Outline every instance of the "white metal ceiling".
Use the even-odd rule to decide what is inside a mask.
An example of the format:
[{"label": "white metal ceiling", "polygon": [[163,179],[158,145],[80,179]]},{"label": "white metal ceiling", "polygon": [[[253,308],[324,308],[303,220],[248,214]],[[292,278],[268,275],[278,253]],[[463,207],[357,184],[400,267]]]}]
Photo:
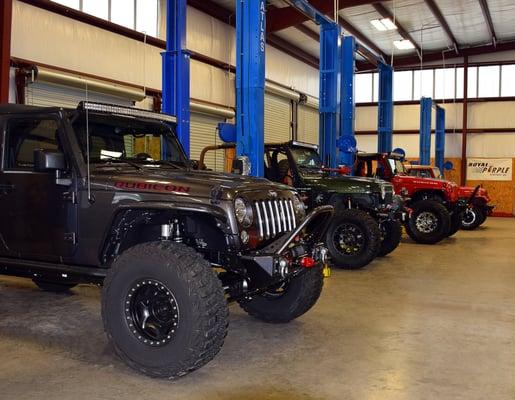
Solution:
[{"label": "white metal ceiling", "polygon": [[[381,2],[394,15],[397,22],[405,28],[424,51],[434,51],[452,48],[451,42],[424,0],[395,0]],[[441,11],[460,47],[471,47],[491,43],[490,35],[483,15],[478,0],[434,0]],[[393,41],[402,39],[398,31],[390,31],[382,32],[378,31],[370,24],[370,20],[382,18],[372,5],[364,5],[356,7],[346,8],[340,11],[339,15],[349,22],[365,36],[377,45],[384,53],[399,56],[414,54],[414,50],[398,50],[393,45]],[[498,41],[506,41],[515,40],[515,0],[487,0]],[[291,27],[276,33],[280,37],[310,54],[315,56],[319,55],[318,42],[296,29]],[[234,10],[235,0],[210,0],[227,9]],[[318,33],[320,28],[312,22],[307,20],[303,25]],[[269,0],[268,3],[278,7],[283,7],[287,5],[283,0]]]}]

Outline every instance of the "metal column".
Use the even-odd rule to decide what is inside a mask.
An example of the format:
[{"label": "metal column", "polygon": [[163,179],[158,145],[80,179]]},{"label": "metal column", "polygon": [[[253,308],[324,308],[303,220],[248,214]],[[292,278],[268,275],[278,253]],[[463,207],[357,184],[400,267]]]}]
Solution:
[{"label": "metal column", "polygon": [[320,119],[319,140],[321,156],[324,164],[331,168],[336,168],[337,164],[336,144],[336,140],[340,135],[340,88],[341,68],[340,64],[341,60],[341,28],[335,23],[322,22],[320,33],[320,84],[319,105]]},{"label": "metal column", "polygon": [[393,69],[392,67],[381,62],[378,63],[379,83],[378,114],[378,153],[387,153],[392,151],[393,121]]},{"label": "metal column", "polygon": [[177,116],[177,135],[185,151],[189,156],[190,144],[190,55],[186,48],[186,0],[167,0],[167,12],[166,51],[162,53],[162,112]]},{"label": "metal column", "polygon": [[420,137],[419,160],[421,165],[430,165],[431,135],[432,107],[432,99],[428,98],[422,97],[420,103],[421,110],[420,111]]},{"label": "metal column", "polygon": [[341,136],[337,138],[337,145],[339,152],[339,164],[352,167],[354,164],[356,150],[355,127],[355,87],[354,83],[355,79],[355,65],[356,43],[355,38],[351,36],[346,36],[343,40],[341,59],[341,95],[340,118]]},{"label": "metal column", "polygon": [[237,38],[236,57],[236,117],[237,139],[237,156],[247,156],[251,165],[250,175],[262,177],[264,173],[264,95],[265,85],[266,7],[264,0],[238,0],[236,4],[236,34]]},{"label": "metal column", "polygon": [[436,106],[436,118],[435,141],[435,164],[440,170],[443,174],[444,168],[445,146],[445,111],[442,107]]},{"label": "metal column", "polygon": [[9,99],[10,57],[11,36],[12,14],[12,0],[0,0],[0,103],[8,103]]}]

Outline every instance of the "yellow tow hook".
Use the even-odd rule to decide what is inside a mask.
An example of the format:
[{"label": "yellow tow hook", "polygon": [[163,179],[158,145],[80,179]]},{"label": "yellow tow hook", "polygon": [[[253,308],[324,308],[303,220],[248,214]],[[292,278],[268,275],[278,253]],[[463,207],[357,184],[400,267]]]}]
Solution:
[{"label": "yellow tow hook", "polygon": [[331,269],[327,263],[325,263],[322,270],[323,276],[325,278],[329,278],[331,275]]},{"label": "yellow tow hook", "polygon": [[328,251],[327,248],[322,248],[320,252],[321,260],[323,264],[322,271],[324,279],[325,278],[329,278],[331,275],[331,269],[329,265],[328,258],[327,253],[328,255]]}]

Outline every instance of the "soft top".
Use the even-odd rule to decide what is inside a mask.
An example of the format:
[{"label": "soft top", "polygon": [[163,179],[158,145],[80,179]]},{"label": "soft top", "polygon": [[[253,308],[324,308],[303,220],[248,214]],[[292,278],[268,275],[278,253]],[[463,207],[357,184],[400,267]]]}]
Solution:
[{"label": "soft top", "polygon": [[29,105],[17,104],[2,104],[0,107],[0,114],[20,113],[39,112],[53,112],[58,111],[64,109],[61,107],[42,107]]}]

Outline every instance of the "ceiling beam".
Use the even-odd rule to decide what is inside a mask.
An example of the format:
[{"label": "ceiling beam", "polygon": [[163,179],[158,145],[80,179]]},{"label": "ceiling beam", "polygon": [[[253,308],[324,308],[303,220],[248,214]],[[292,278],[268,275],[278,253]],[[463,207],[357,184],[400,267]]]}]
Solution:
[{"label": "ceiling beam", "polygon": [[343,28],[345,30],[355,37],[358,40],[371,50],[375,52],[379,56],[386,60],[388,56],[373,42],[358,29],[349,22],[343,18],[339,16],[339,23]]},{"label": "ceiling beam", "polygon": [[453,47],[456,53],[458,53],[458,43],[454,35],[451,30],[449,25],[445,19],[441,11],[435,2],[435,0],[425,0],[427,5],[438,22],[445,32]]},{"label": "ceiling beam", "polygon": [[497,39],[492,19],[488,5],[486,0],[478,0],[480,4],[482,12],[488,28],[490,35],[491,39],[491,43],[496,47]]},{"label": "ceiling beam", "polygon": [[235,26],[236,22],[236,14],[230,10],[223,7],[218,4],[211,1],[201,0],[187,0],[187,5],[192,7],[209,15],[223,22],[232,26]]},{"label": "ceiling beam", "polygon": [[394,22],[397,27],[397,31],[402,38],[410,41],[415,47],[416,52],[417,50],[418,55],[422,54],[421,48],[410,33],[400,24],[398,20],[396,20],[391,12],[381,3],[375,2],[373,5],[377,12],[384,18],[389,18],[393,22]]},{"label": "ceiling beam", "polygon": [[295,27],[295,28],[305,35],[309,37],[315,41],[319,42],[320,37],[318,33],[315,32],[306,26],[301,24],[296,26]]},{"label": "ceiling beam", "polygon": [[0,0],[0,103],[8,103],[9,99],[10,64],[11,48],[12,5],[12,0]]},{"label": "ceiling beam", "polygon": [[[370,63],[377,67],[378,60],[377,54],[375,54],[366,47],[358,44],[357,52]],[[302,24],[295,27],[298,30],[315,41],[319,42],[319,34],[310,29]],[[361,60],[356,62],[358,66],[362,64]],[[383,57],[384,61],[386,59],[384,55]]]},{"label": "ceiling beam", "polygon": [[[291,43],[274,34],[267,33],[267,43],[291,56],[316,68],[319,68],[319,59],[315,57]],[[234,12],[223,7],[209,0],[188,0],[188,5],[189,5],[219,20],[232,26],[235,26],[236,22],[236,16]]]},{"label": "ceiling beam", "polygon": [[[292,6],[281,8],[275,8],[267,13],[267,31],[271,33],[293,26],[299,25],[309,20],[308,17]],[[310,0],[310,4],[322,13],[330,15],[334,15],[334,2],[329,0]],[[370,4],[378,0],[339,0],[339,10],[346,8]]]},{"label": "ceiling beam", "polygon": [[[496,53],[499,52],[515,50],[515,40],[513,41],[497,43],[497,45],[487,45],[464,48],[460,48],[457,57],[472,56],[476,55]],[[394,67],[400,67],[415,66],[420,67],[420,60],[418,56],[412,56],[397,57],[394,61]],[[442,53],[448,49],[442,49],[437,51],[427,52],[423,53],[423,62],[443,61]],[[369,63],[361,65],[359,69],[364,70],[372,69],[373,65]]]}]

